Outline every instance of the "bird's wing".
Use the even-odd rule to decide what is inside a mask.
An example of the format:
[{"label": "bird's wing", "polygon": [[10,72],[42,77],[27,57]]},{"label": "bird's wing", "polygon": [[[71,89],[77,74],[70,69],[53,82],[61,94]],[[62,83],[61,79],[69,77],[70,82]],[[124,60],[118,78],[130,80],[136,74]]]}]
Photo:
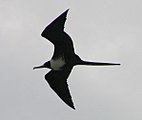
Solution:
[{"label": "bird's wing", "polygon": [[75,109],[75,108],[73,104],[71,96],[69,90],[67,82],[67,79],[71,71],[71,69],[64,71],[55,71],[51,70],[50,72],[45,75],[45,79],[46,79],[50,86],[61,99],[69,106],[74,109]]},{"label": "bird's wing", "polygon": [[67,14],[69,9],[67,10],[60,15],[53,21],[47,26],[41,34],[41,36],[46,38],[47,39],[48,39],[54,44],[57,44],[53,42],[55,41],[51,39],[53,38],[51,37],[55,37],[57,33],[55,32],[63,32],[64,30],[64,26],[66,19]]},{"label": "bird's wing", "polygon": [[65,54],[65,56],[72,56],[70,55],[74,54],[74,50],[72,41],[69,35],[65,32],[64,31],[64,26],[66,19],[66,15],[67,17],[68,10],[67,10],[64,12],[59,16],[45,28],[41,34],[41,36],[47,39],[54,44],[54,53],[53,57],[56,56],[63,54]]}]

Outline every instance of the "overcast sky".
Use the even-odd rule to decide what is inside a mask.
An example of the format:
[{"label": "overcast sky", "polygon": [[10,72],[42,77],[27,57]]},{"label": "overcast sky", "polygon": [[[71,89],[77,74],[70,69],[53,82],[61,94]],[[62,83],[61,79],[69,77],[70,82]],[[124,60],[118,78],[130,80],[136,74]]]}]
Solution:
[{"label": "overcast sky", "polygon": [[[1,0],[0,4],[0,71],[0,120],[142,120],[142,77],[141,73],[142,67],[141,63],[142,59],[142,0],[61,0]],[[120,62],[122,66],[106,67],[94,67],[78,66],[74,68],[68,80],[68,82],[76,109],[75,111],[70,108],[62,102],[58,96],[52,91],[43,76],[50,70],[46,69],[33,71],[35,70],[31,69],[35,66],[40,65],[51,59],[53,52],[53,46],[51,43],[40,36],[43,29],[54,19],[68,8],[70,8],[67,18],[65,30],[72,38],[75,46],[75,51],[83,60],[114,62]]]}]

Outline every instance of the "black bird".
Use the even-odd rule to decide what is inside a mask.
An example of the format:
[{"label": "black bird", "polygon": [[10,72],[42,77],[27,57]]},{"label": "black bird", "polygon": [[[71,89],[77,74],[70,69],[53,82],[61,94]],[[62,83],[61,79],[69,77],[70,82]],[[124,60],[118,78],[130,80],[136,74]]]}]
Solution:
[{"label": "black bird", "polygon": [[92,65],[96,66],[113,65],[121,65],[117,63],[108,63],[92,62],[84,61],[74,52],[74,48],[72,40],[68,34],[64,31],[64,26],[66,19],[67,14],[69,9],[68,9],[59,16],[45,28],[41,35],[43,37],[47,39],[54,44],[54,53],[52,58],[50,61],[46,62],[41,66],[32,68],[34,69],[41,68],[50,68],[51,70],[50,72],[45,75],[45,79],[46,79],[50,86],[61,99],[68,105],[75,110],[69,90],[67,82],[67,79],[73,67],[77,65]]}]

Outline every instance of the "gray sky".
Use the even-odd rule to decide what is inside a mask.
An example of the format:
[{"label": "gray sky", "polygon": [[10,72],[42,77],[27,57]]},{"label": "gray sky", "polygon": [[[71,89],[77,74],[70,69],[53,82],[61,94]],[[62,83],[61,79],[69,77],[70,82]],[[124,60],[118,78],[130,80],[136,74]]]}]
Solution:
[{"label": "gray sky", "polygon": [[[94,0],[74,0],[70,1],[64,0],[23,0],[1,0],[0,5],[0,66],[1,76],[0,85],[0,119],[3,120],[77,120],[142,120],[142,79],[141,73],[142,63],[141,65],[142,57],[142,14],[141,16],[142,8],[141,6],[142,2],[141,0]],[[45,70],[32,71],[33,66],[39,65],[50,59],[53,53],[53,45],[49,42],[40,36],[40,34],[47,24],[48,24],[55,18],[68,8],[70,8],[67,18],[65,31],[73,38],[76,52],[79,54],[82,59],[96,61],[120,62],[122,65],[119,67],[91,67],[79,66],[74,68],[68,80],[72,96],[76,107],[76,111],[71,109],[63,103],[51,89],[44,79],[44,75],[50,70]]]}]

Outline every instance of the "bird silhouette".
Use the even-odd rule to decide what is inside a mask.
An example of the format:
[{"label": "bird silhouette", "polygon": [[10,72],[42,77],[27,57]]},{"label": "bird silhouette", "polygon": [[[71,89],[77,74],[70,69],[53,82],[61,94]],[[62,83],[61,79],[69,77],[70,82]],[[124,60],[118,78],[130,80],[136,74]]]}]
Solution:
[{"label": "bird silhouette", "polygon": [[34,69],[43,68],[48,68],[52,70],[46,74],[45,77],[46,81],[50,84],[49,85],[62,100],[69,106],[74,109],[75,109],[70,92],[68,87],[67,80],[68,77],[71,72],[72,68],[77,65],[91,65],[96,66],[115,65],[121,65],[118,63],[110,63],[92,62],[84,61],[76,54],[75,53],[73,44],[72,40],[68,34],[64,31],[64,26],[66,19],[67,14],[69,9],[68,9],[64,12],[48,25],[41,34],[41,36],[49,40],[54,46],[54,53],[51,60],[47,62],[46,61],[43,65],[36,67],[32,68]]}]

